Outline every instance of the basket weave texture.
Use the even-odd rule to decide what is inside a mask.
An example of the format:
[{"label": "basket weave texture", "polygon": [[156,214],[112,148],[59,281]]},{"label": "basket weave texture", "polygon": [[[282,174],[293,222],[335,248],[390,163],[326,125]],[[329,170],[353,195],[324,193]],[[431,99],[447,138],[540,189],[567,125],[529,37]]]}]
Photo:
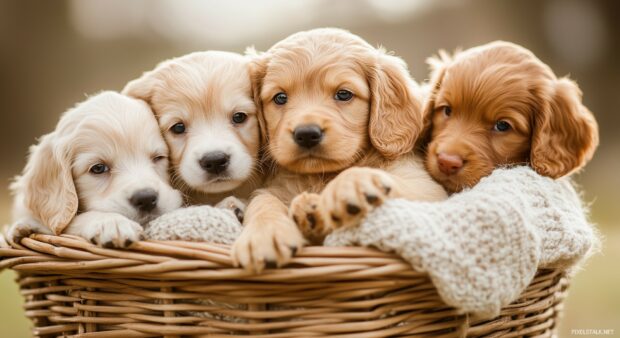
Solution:
[{"label": "basket weave texture", "polygon": [[491,320],[478,321],[444,304],[426,274],[415,271],[397,256],[366,248],[308,247],[298,254],[288,266],[278,269],[269,269],[259,275],[253,275],[232,266],[228,246],[177,241],[134,243],[131,250],[116,250],[97,247],[80,238],[64,236],[33,235],[21,241],[22,247],[0,249],[0,268],[11,268],[18,273],[17,281],[25,301],[25,312],[34,324],[32,335],[42,337],[72,336],[79,337],[260,337],[427,337],[549,337],[554,336],[568,281],[561,271],[541,270],[519,299],[502,310],[500,316]]}]

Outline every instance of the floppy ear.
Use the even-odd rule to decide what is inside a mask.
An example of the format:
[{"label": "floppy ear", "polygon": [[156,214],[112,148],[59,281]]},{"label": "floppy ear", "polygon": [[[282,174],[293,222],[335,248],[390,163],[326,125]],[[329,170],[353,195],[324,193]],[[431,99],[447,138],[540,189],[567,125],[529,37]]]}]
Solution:
[{"label": "floppy ear", "polygon": [[431,73],[429,83],[423,86],[424,101],[423,116],[423,130],[418,143],[420,148],[424,148],[431,141],[432,129],[432,121],[437,95],[441,87],[446,70],[451,59],[448,53],[440,49],[438,56],[434,57],[429,57],[426,61],[429,65],[431,69]]},{"label": "floppy ear", "polygon": [[31,153],[22,178],[24,183],[24,201],[26,206],[36,218],[51,229],[55,234],[60,235],[76,214],[78,209],[78,199],[71,171],[70,156],[66,147],[59,145],[54,133],[44,136],[38,145],[31,147]]},{"label": "floppy ear", "polygon": [[121,94],[133,97],[142,100],[146,102],[150,105],[151,101],[154,91],[154,87],[158,85],[160,81],[156,76],[154,71],[147,71],[149,72],[144,72],[142,76],[127,83],[121,92]]},{"label": "floppy ear", "polygon": [[260,54],[252,47],[248,47],[245,52],[246,57],[250,58],[249,66],[249,70],[252,88],[252,93],[253,99],[257,108],[257,116],[260,133],[261,145],[263,146],[268,143],[268,136],[263,111],[261,96],[262,83],[266,73],[267,63],[267,59],[264,54]]},{"label": "floppy ear", "polygon": [[598,127],[595,119],[591,112],[581,103],[582,94],[577,85],[567,78],[561,78],[552,84],[550,93],[541,98],[541,108],[534,121],[534,127],[530,157],[531,166],[540,174],[554,178],[558,178],[573,172],[586,164],[591,158],[598,144]]},{"label": "floppy ear", "polygon": [[372,145],[384,156],[389,159],[393,159],[400,155],[411,151],[422,129],[421,97],[417,85],[409,75],[405,62],[397,57],[389,55],[380,49],[374,65],[369,74],[370,94],[370,105],[369,134]]}]

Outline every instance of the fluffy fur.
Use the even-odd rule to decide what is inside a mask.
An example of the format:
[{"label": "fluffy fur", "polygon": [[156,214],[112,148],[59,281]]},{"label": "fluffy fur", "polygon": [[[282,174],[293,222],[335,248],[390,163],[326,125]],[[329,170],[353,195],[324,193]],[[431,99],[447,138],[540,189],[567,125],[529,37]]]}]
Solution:
[{"label": "fluffy fur", "polygon": [[[425,109],[427,153],[426,166],[433,177],[451,191],[457,191],[472,186],[498,166],[521,163],[527,163],[540,174],[554,178],[569,174],[582,167],[592,156],[598,144],[598,127],[593,115],[582,103],[582,94],[575,82],[567,78],[557,78],[548,66],[543,63],[529,51],[515,44],[498,41],[457,53],[451,57],[444,52],[428,60],[432,68],[431,90]],[[462,159],[462,168],[447,173],[440,171],[440,153]],[[495,126],[500,121],[509,125],[506,131],[498,130]]]},{"label": "fluffy fur", "polygon": [[[53,132],[42,137],[38,145],[31,147],[30,157],[22,175],[17,178],[11,189],[15,195],[14,212],[14,222],[9,232],[9,239],[16,243],[23,237],[33,232],[78,235],[101,245],[117,247],[124,247],[139,239],[143,224],[164,213],[181,206],[181,194],[170,187],[168,180],[168,149],[160,133],[152,113],[144,102],[112,92],[103,92],[86,100],[64,114]],[[136,193],[148,189],[157,195],[153,210],[143,212],[130,201]],[[109,170],[94,174],[91,169],[98,165],[105,165]]]},{"label": "fluffy fur", "polygon": [[[260,115],[259,122],[267,145],[266,154],[273,165],[267,188],[257,191],[247,208],[244,231],[233,247],[233,260],[248,269],[259,271],[268,263],[283,265],[304,242],[296,224],[314,241],[320,242],[326,233],[334,227],[357,224],[369,210],[380,204],[387,196],[398,196],[413,199],[443,199],[446,192],[427,175],[420,160],[411,152],[422,126],[422,108],[417,86],[411,78],[402,60],[370,45],[359,37],[345,31],[336,29],[317,29],[295,34],[278,43],[263,54],[254,56],[253,70],[255,95]],[[322,142],[310,149],[300,146],[293,138],[298,127],[316,125],[322,132]],[[347,100],[336,99],[336,94],[342,90],[350,91],[353,96]],[[273,100],[280,92],[288,95],[286,104],[278,104]]]},{"label": "fluffy fur", "polygon": [[[214,203],[231,194],[240,197],[247,197],[260,183],[261,174],[258,159],[260,141],[256,107],[253,99],[248,58],[238,54],[225,52],[208,51],[193,53],[163,62],[139,78],[128,83],[124,89],[123,93],[146,101],[152,108],[159,122],[160,128],[169,146],[175,186],[185,191],[189,204]],[[204,156],[218,152],[226,154],[229,158],[228,168],[220,173],[210,173],[199,163]],[[246,119],[241,123],[234,123],[232,119],[235,113],[246,113]],[[173,127],[180,123],[184,125],[185,131],[179,134],[174,132]]]}]

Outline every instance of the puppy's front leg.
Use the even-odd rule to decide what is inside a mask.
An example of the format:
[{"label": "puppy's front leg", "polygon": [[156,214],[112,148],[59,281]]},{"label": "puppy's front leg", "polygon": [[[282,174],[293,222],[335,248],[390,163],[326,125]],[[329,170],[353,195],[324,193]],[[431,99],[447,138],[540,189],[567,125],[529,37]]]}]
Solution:
[{"label": "puppy's front leg", "polygon": [[362,167],[351,168],[342,172],[326,186],[319,198],[318,208],[326,225],[327,232],[335,228],[356,226],[360,224],[366,215],[389,198],[402,198],[414,201],[439,201],[447,198],[447,194],[441,185],[434,181],[424,169],[422,162],[412,155],[396,161],[390,166],[384,170],[374,168]]},{"label": "puppy's front leg", "polygon": [[131,220],[126,217],[119,214],[94,211],[89,211],[76,216],[68,227],[64,231],[65,234],[75,235],[86,239],[97,245],[109,248],[125,248],[129,246],[133,243],[139,241],[143,230],[142,226],[136,222]]},{"label": "puppy's front leg", "polygon": [[319,194],[307,192],[303,192],[295,197],[292,201],[289,210],[289,215],[297,225],[304,237],[313,245],[322,245],[325,237],[328,233],[322,214],[319,210],[318,206],[320,198]]},{"label": "puppy's front leg", "polygon": [[241,266],[250,271],[257,273],[261,272],[265,267],[276,266],[280,267],[288,263],[297,250],[301,249],[304,243],[304,239],[296,225],[288,215],[288,208],[282,201],[268,191],[262,190],[251,200],[247,208],[244,224],[244,228],[239,238],[235,241],[231,252],[232,260],[236,266]]},{"label": "puppy's front leg", "polygon": [[318,202],[318,210],[325,224],[327,233],[336,228],[357,226],[370,211],[379,206],[388,198],[401,197],[401,188],[396,182],[393,176],[383,170],[365,167],[354,167],[344,171],[331,181],[327,185],[320,195]]}]

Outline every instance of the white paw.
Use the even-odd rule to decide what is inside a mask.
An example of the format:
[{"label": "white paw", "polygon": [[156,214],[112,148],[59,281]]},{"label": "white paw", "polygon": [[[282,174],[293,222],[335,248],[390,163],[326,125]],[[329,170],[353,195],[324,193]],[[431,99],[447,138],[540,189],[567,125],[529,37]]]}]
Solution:
[{"label": "white paw", "polygon": [[19,221],[11,225],[7,233],[7,239],[10,243],[15,244],[19,244],[23,238],[29,237],[32,234],[38,233],[47,234],[51,235],[52,233],[49,228],[45,227],[38,223],[33,221]]},{"label": "white paw", "polygon": [[121,215],[115,214],[106,214],[100,217],[89,217],[87,213],[77,216],[73,223],[68,228],[66,233],[82,237],[97,245],[108,248],[125,248],[130,246],[131,244],[140,240],[143,229],[141,225]]}]

